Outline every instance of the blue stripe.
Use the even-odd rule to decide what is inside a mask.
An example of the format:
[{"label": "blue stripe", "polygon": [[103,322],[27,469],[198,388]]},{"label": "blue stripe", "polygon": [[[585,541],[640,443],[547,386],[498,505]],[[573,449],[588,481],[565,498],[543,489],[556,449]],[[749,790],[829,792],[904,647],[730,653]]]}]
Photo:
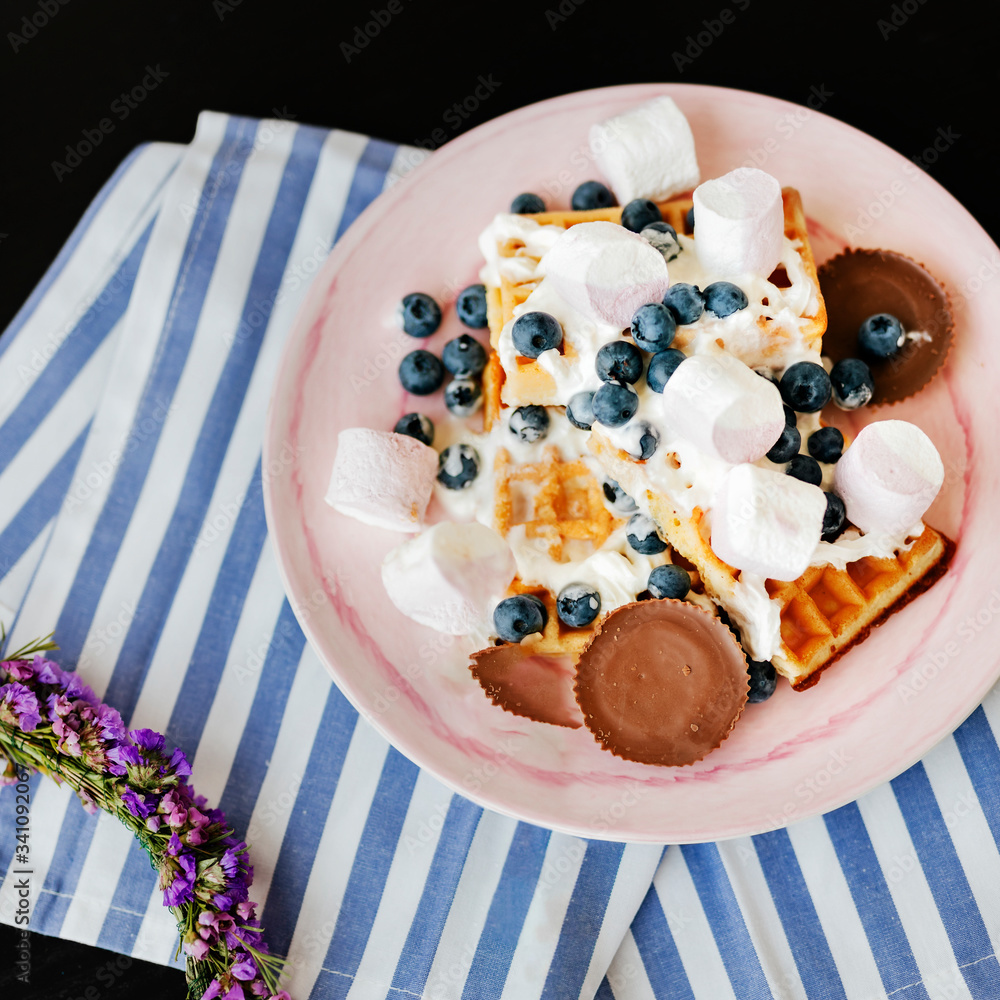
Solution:
[{"label": "blue stripe", "polygon": [[[16,839],[18,794],[15,786],[0,786],[0,830],[5,831],[0,837],[0,887],[2,887],[6,874],[14,859],[15,848],[19,846]],[[41,782],[51,780],[34,771],[29,778],[28,806],[34,802]],[[32,867],[31,834],[29,829],[28,840],[28,868]]]},{"label": "blue stripe", "polygon": [[615,1000],[615,996],[610,983],[606,976],[601,982],[595,995],[594,1000]]},{"label": "blue stripe", "polygon": [[1000,850],[1000,798],[997,794],[997,778],[1000,773],[1000,749],[983,707],[979,706],[953,735],[960,754],[973,786],[996,845]]},{"label": "blue stripe", "polygon": [[[180,493],[117,660],[106,695],[126,719],[131,715],[174,597],[209,510],[217,479],[233,434],[264,337],[266,325],[282,279],[322,147],[323,133],[315,129],[304,128],[297,130],[291,152],[271,213],[238,328],[241,333],[235,341],[216,385],[186,471]],[[189,712],[182,690],[171,726],[177,725],[177,711]],[[262,312],[266,320],[255,327],[249,324],[249,315]],[[194,671],[188,669],[186,684]],[[178,742],[187,749],[186,738]]]},{"label": "blue stripe", "polygon": [[286,598],[282,604],[257,685],[252,705],[219,806],[237,835],[244,837],[267,771],[285,713],[289,695],[305,645],[305,638]]},{"label": "blue stripe", "polygon": [[[649,982],[655,996],[672,1000],[695,1000],[694,995],[655,887],[651,887],[633,920],[631,931],[642,961]],[[737,996],[745,1000],[738,991]]]},{"label": "blue stripe", "polygon": [[546,851],[551,835],[550,831],[519,822],[507,855],[466,980],[462,995],[463,1000],[489,1000],[500,997],[529,907],[537,889]]},{"label": "blue stripe", "polygon": [[[349,990],[364,953],[380,903],[419,772],[417,767],[400,753],[389,750],[359,844],[336,923],[323,965],[310,996],[342,1000]],[[335,970],[339,975],[332,975],[329,970]]]},{"label": "blue stripe", "polygon": [[[0,358],[30,317],[38,307],[47,292],[63,271],[83,238],[113,190],[121,181],[143,151],[150,144],[140,144],[121,163],[93,200],[37,286],[0,337]],[[136,214],[140,216],[152,201],[156,199],[176,168],[176,163],[152,192],[146,203]]]},{"label": "blue stripe", "polygon": [[625,844],[591,840],[587,846],[562,925],[559,938],[549,969],[542,995],[545,1000],[575,1000],[580,996],[582,987],[603,922],[606,909],[617,875],[625,848]]},{"label": "blue stripe", "polygon": [[993,1000],[1000,995],[1000,968],[988,933],[945,824],[923,765],[918,763],[891,782],[892,787],[922,868],[969,991],[976,999]]},{"label": "blue stripe", "polygon": [[89,421],[76,439],[58,460],[51,470],[0,533],[0,578],[4,577],[18,562],[60,510],[81,455],[90,426]]},{"label": "blue stripe", "polygon": [[336,786],[339,782],[345,758],[357,720],[357,714],[332,682],[327,699],[278,856],[264,910],[260,913],[263,925],[268,928],[268,942],[274,954],[287,955],[295,926]]},{"label": "blue stripe", "polygon": [[738,902],[717,846],[712,843],[682,846],[681,851],[717,945],[728,976],[738,996],[743,989],[747,996],[770,997],[770,990],[756,950],[751,939]]},{"label": "blue stripe", "polygon": [[[97,942],[97,946],[127,954],[131,951],[141,926],[150,897],[157,888],[157,876],[151,869],[149,857],[136,839],[128,847],[126,857],[109,910],[105,916]],[[69,891],[75,891],[75,881]]]},{"label": "blue stripe", "polygon": [[824,816],[824,821],[863,926],[885,991],[902,1000],[925,1000],[927,993],[919,970],[857,804],[852,803]]},{"label": "blue stripe", "polygon": [[783,829],[752,837],[758,857],[807,996],[822,996],[824,1000],[845,997],[844,989],[789,837],[787,831]]},{"label": "blue stripe", "polygon": [[392,989],[419,996],[423,993],[433,961],[475,833],[483,813],[482,809],[457,794],[451,800],[419,903],[392,980]]},{"label": "blue stripe", "polygon": [[152,227],[150,223],[94,304],[60,344],[48,362],[40,352],[36,352],[42,364],[29,390],[0,427],[0,472],[6,469],[52,410],[53,402],[61,397],[124,314],[131,295],[140,261],[147,245]]},{"label": "blue stripe", "polygon": [[[185,263],[177,277],[166,323],[157,352],[156,362],[146,382],[133,425],[127,448],[85,551],[55,628],[62,665],[71,669],[77,663],[101,595],[117,555],[150,466],[162,428],[163,421],[181,375],[213,269],[203,266],[188,266],[193,259],[214,260],[218,254],[243,163],[245,134],[253,125],[246,120],[233,118],[227,124],[224,141],[212,164],[192,224],[183,258]],[[135,428],[152,427],[148,433],[136,433]]]},{"label": "blue stripe", "polygon": [[383,189],[385,181],[398,145],[370,138],[360,158],[337,230],[334,241],[338,240],[361,213]]}]

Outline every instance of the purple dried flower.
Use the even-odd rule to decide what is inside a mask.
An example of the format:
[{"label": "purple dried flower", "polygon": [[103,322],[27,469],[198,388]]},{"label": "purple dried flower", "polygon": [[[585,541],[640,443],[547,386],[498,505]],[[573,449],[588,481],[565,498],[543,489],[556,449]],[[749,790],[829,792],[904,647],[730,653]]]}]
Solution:
[{"label": "purple dried flower", "polygon": [[180,748],[175,748],[171,755],[168,765],[168,768],[181,777],[191,775],[191,769],[184,753]]},{"label": "purple dried flower", "polygon": [[254,979],[257,974],[257,966],[251,957],[246,952],[236,952],[233,957],[234,961],[231,971],[232,975],[236,978],[243,981],[249,981]]},{"label": "purple dried flower", "polygon": [[175,857],[182,851],[183,845],[176,832],[172,832],[168,841],[167,847],[166,849],[168,854]]},{"label": "purple dried flower", "polygon": [[40,724],[41,718],[37,696],[27,687],[19,681],[0,686],[0,722],[10,725],[16,725],[24,732],[30,732]]},{"label": "purple dried flower", "polygon": [[186,953],[195,959],[200,960],[204,959],[210,950],[211,946],[209,942],[199,937],[195,937],[192,941],[185,941],[183,946]]},{"label": "purple dried flower", "polygon": [[[176,861],[179,868],[170,867],[165,869],[161,872],[161,887],[163,891],[164,905],[172,908],[194,899],[193,887],[197,872],[196,860],[189,854],[182,854],[177,857]],[[168,884],[164,884],[171,873],[173,877]]]},{"label": "purple dried flower", "polygon": [[108,759],[124,768],[128,766],[138,766],[141,762],[141,756],[139,750],[135,746],[122,743],[108,751]]},{"label": "purple dried flower", "polygon": [[95,706],[99,701],[90,687],[84,683],[80,677],[74,672],[63,671],[61,682],[64,690],[68,697],[80,699]]},{"label": "purple dried flower", "polygon": [[144,749],[156,752],[162,752],[165,742],[165,737],[161,734],[149,729],[130,730],[129,735],[133,742]]},{"label": "purple dried flower", "polygon": [[38,681],[45,684],[61,685],[63,680],[64,672],[54,661],[49,660],[38,654],[34,658],[33,665]]},{"label": "purple dried flower", "polygon": [[223,1000],[246,1000],[244,992],[239,982],[235,982],[224,996]]},{"label": "purple dried flower", "polygon": [[17,681],[30,681],[35,675],[34,666],[26,661],[5,661],[3,665],[10,679]]},{"label": "purple dried flower", "polygon": [[147,804],[146,797],[129,788],[121,794],[121,798],[123,803],[131,814],[138,818],[146,819],[154,810],[153,804]]},{"label": "purple dried flower", "polygon": [[203,994],[201,1000],[216,1000],[221,994],[221,985],[217,979],[213,979],[209,986]]}]

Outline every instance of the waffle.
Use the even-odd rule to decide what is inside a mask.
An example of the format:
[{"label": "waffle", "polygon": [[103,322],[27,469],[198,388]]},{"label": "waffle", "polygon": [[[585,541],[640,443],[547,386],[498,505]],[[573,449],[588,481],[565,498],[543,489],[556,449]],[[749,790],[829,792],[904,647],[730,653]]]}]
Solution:
[{"label": "waffle", "polygon": [[[503,406],[531,403],[545,405],[558,403],[553,378],[533,360],[518,357],[515,370],[503,370],[497,350],[501,331],[514,317],[514,309],[525,301],[538,284],[540,279],[515,282],[501,275],[500,286],[487,286],[488,321],[492,351],[484,376],[484,426],[488,432]],[[826,315],[800,197],[796,188],[783,188],[785,236],[796,243],[806,276],[813,286],[818,307],[812,316],[804,317],[795,331],[782,328],[780,324],[763,315],[758,321],[775,359],[780,359],[789,336],[801,336],[806,348],[819,349],[826,324]],[[538,213],[528,217],[542,225],[557,225],[565,228],[583,222],[603,221],[620,222],[621,207],[584,211],[558,211]],[[686,216],[692,205],[691,197],[681,197],[658,204],[664,219],[679,233],[692,235],[686,227]],[[528,256],[525,246],[519,240],[509,240],[498,248],[500,257]],[[673,346],[683,349],[692,335],[692,328],[679,327]],[[789,278],[780,264],[769,280],[779,287],[787,286]],[[567,356],[573,356],[573,344],[566,342],[559,349]]]},{"label": "waffle", "polygon": [[[864,557],[839,570],[829,565],[810,568],[793,582],[765,581],[767,593],[779,607],[781,627],[781,651],[771,659],[774,666],[799,691],[816,684],[821,672],[892,613],[928,588],[946,570],[954,545],[930,526],[911,545],[889,558]],[[703,511],[696,507],[691,517],[678,510],[666,495],[645,489],[640,465],[595,433],[589,443],[604,468],[633,496],[643,497],[672,547],[695,565],[708,590],[726,610],[733,598],[740,572],[720,559],[710,547],[710,531]]]},{"label": "waffle", "polygon": [[[546,445],[540,461],[517,465],[504,447],[498,447],[494,464],[495,498],[494,517],[496,530],[506,538],[512,529],[521,525],[528,538],[541,540],[550,558],[557,562],[567,562],[581,550],[594,551],[604,543],[613,530],[621,524],[605,507],[601,487],[583,460],[564,461],[555,445]],[[541,598],[548,612],[548,622],[538,638],[529,637],[533,652],[542,655],[579,655],[596,629],[596,623],[588,628],[570,628],[561,622],[556,612],[555,596],[544,588],[515,578],[508,590],[508,594],[529,593]]]}]

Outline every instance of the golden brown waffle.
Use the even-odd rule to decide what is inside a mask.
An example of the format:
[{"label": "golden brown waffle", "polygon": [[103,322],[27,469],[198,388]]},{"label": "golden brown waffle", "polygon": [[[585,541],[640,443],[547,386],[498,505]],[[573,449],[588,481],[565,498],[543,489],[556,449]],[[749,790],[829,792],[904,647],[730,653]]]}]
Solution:
[{"label": "golden brown waffle", "polygon": [[[541,539],[551,560],[565,562],[582,547],[590,552],[599,548],[620,523],[604,505],[601,487],[583,461],[564,461],[555,445],[546,445],[540,461],[519,465],[514,463],[507,449],[498,447],[495,462],[495,528],[505,539],[513,528],[521,525],[528,538]],[[541,598],[548,612],[548,622],[540,638],[528,638],[534,652],[544,655],[580,654],[596,627],[576,629],[564,625],[558,618],[554,596],[542,587],[515,579],[509,589],[509,594],[532,593]]]},{"label": "golden brown waffle", "polygon": [[[872,627],[931,585],[946,569],[954,546],[934,529],[926,526],[922,535],[914,541],[912,547],[887,559],[863,558],[840,570],[831,566],[811,567],[795,582],[765,581],[769,596],[780,604],[782,648],[772,661],[776,669],[799,691],[816,684],[820,673],[851,646],[865,638]],[[597,433],[591,435],[590,446],[604,467],[629,494],[644,500],[671,546],[696,566],[708,592],[728,611],[740,573],[717,557],[710,545],[710,532],[702,509],[695,507],[692,517],[680,512],[666,495],[649,491],[643,481],[642,466]]]},{"label": "golden brown waffle", "polygon": [[[496,351],[502,329],[513,317],[515,307],[523,303],[539,283],[535,280],[515,282],[501,276],[500,286],[487,286],[488,319],[492,352],[484,377],[484,427],[488,431],[499,414],[501,406],[533,404],[545,405],[557,403],[554,380],[532,359],[518,358],[516,371],[504,371]],[[762,316],[758,322],[772,345],[770,349],[776,359],[783,355],[786,341],[793,335],[802,337],[806,348],[819,349],[826,324],[826,314],[799,193],[795,188],[784,188],[782,193],[786,236],[797,243],[804,269],[814,288],[818,309],[793,331],[784,329],[777,323]],[[527,216],[542,225],[556,225],[567,228],[578,223],[600,221],[620,222],[622,207],[585,211],[556,211]],[[692,207],[691,197],[680,197],[658,204],[664,219],[679,233],[691,235],[686,226],[687,211]],[[509,240],[498,248],[501,257],[531,256],[520,240]],[[679,327],[673,346],[683,349],[692,335],[691,330]],[[779,287],[789,282],[782,266],[770,278]],[[560,349],[571,355],[573,346],[567,343]]]}]

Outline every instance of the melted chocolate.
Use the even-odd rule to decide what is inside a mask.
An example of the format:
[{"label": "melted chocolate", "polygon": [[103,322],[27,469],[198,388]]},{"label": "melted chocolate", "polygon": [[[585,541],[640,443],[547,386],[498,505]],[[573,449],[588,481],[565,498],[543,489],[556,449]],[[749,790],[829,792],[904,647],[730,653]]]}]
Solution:
[{"label": "melted chocolate", "polygon": [[[885,405],[900,401],[914,394],[930,381],[943,364],[951,346],[953,331],[953,318],[946,291],[922,266],[909,258],[891,251],[856,249],[846,251],[823,264],[819,269],[819,277],[828,317],[828,325],[823,340],[823,353],[835,362],[850,357],[862,357],[871,368],[876,390],[869,406]],[[859,352],[857,331],[866,318],[877,313],[890,313],[898,318],[906,332],[919,331],[929,334],[932,341],[907,340],[893,358],[877,361],[866,359]]]},{"label": "melted chocolate", "polygon": [[748,699],[747,663],[742,650],[729,629],[722,622],[688,602],[669,600],[653,600],[624,606],[609,614],[578,661],[576,695],[587,726],[603,746],[619,757],[647,764],[674,766],[694,763],[719,746],[735,725]]}]

